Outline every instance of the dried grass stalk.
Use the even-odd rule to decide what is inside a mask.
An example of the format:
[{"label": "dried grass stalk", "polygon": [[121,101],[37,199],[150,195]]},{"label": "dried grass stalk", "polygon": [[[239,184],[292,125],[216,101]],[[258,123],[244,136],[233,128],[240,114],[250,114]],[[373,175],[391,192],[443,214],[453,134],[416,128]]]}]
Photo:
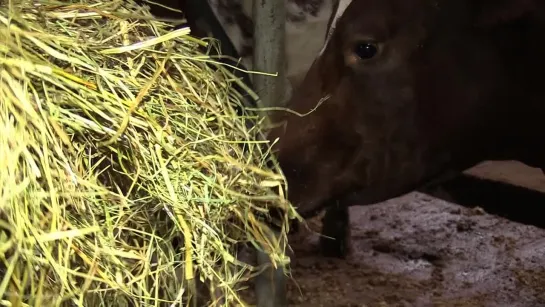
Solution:
[{"label": "dried grass stalk", "polygon": [[[241,94],[233,89],[234,77],[209,56],[198,50],[207,43],[190,36],[188,27],[172,31],[167,23],[152,19],[147,9],[129,1],[13,1],[0,1],[0,184],[0,303],[4,306],[171,306],[182,306],[196,273],[225,294],[226,305],[244,305],[238,294],[241,283],[254,268],[236,259],[236,242],[264,244],[274,261],[287,261],[282,247],[264,238],[268,228],[259,216],[267,216],[267,208],[278,207],[292,217],[295,213],[284,197],[284,178],[277,166],[267,167],[269,146],[262,141],[259,125],[247,129],[248,120],[259,124],[263,119],[253,115],[238,116],[235,108],[241,105]],[[282,235],[288,230],[285,220]]]}]

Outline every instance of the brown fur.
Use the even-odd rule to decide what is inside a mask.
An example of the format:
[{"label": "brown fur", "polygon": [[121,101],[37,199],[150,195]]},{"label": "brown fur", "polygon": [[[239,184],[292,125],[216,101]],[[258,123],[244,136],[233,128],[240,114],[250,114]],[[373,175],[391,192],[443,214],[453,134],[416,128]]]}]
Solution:
[{"label": "brown fur", "polygon": [[[304,81],[294,94],[287,107],[300,113],[310,112],[324,96],[331,95],[315,111],[304,117],[282,112],[272,113],[272,118],[285,124],[271,131],[269,139],[280,137],[274,149],[288,180],[290,198],[304,216],[309,216],[334,201],[340,201],[347,205],[362,205],[381,201],[410,191],[449,171],[462,171],[484,160],[515,159],[536,167],[545,167],[545,129],[542,118],[545,113],[544,88],[541,75],[545,68],[545,4],[531,0],[353,0],[337,23],[332,37],[322,56],[311,67]],[[375,58],[363,61],[352,53],[354,44],[363,37],[378,41],[381,51]]]}]

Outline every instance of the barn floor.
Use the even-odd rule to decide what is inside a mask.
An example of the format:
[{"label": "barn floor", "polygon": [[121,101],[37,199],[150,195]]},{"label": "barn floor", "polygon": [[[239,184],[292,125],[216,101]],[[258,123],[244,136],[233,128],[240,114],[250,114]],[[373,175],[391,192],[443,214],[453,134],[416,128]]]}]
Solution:
[{"label": "barn floor", "polygon": [[[545,306],[545,230],[513,222],[484,213],[480,210],[463,207],[420,193],[415,192],[383,203],[364,207],[352,207],[351,214],[352,253],[345,261],[320,257],[317,246],[318,235],[302,231],[291,239],[290,244],[294,250],[292,273],[295,281],[291,281],[289,287],[289,306],[457,306],[532,307]],[[545,191],[545,177],[539,171],[514,162],[483,164],[472,170],[473,174],[523,185]],[[309,221],[310,229],[319,231],[319,221]]]}]

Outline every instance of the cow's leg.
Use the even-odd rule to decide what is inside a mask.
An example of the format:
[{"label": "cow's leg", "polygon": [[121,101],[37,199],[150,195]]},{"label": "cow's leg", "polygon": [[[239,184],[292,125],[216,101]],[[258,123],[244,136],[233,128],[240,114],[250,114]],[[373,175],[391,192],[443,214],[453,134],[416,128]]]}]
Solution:
[{"label": "cow's leg", "polygon": [[[255,289],[257,301],[257,307],[283,307],[287,306],[287,294],[286,290],[287,278],[282,265],[280,263],[275,269],[270,260],[269,255],[257,248],[257,262],[258,266],[268,266],[263,272],[256,277],[255,284]],[[273,230],[273,234],[278,240],[279,232]],[[285,242],[279,242],[282,244]]]},{"label": "cow's leg", "polygon": [[327,208],[324,216],[322,220],[322,235],[320,238],[320,245],[323,256],[331,257],[344,258],[348,254],[349,248],[350,233],[349,216],[349,208],[346,206],[342,206],[337,204]]}]

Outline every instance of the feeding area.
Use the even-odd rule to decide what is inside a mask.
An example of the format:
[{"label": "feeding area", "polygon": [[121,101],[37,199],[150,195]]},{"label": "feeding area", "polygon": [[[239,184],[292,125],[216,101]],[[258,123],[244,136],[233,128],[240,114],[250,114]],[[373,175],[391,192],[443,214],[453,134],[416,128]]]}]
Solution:
[{"label": "feeding area", "polygon": [[[299,218],[288,199],[288,185],[264,137],[267,121],[260,109],[245,108],[247,100],[278,102],[283,93],[277,79],[253,76],[255,93],[240,77],[239,72],[219,59],[225,60],[226,39],[237,43],[237,27],[229,27],[229,14],[217,8],[223,3],[211,1],[225,23],[221,25],[196,5],[204,2],[159,0],[158,6],[191,2],[194,23],[212,37],[199,38],[180,20],[165,20],[151,14],[148,6],[125,0],[101,1],[0,0],[0,275],[0,306],[247,306],[268,300],[252,287],[251,281],[262,271],[244,252],[262,250],[277,267],[289,264],[287,294],[288,306],[503,306],[532,307],[545,305],[544,225],[539,218],[545,190],[542,172],[511,161],[483,163],[465,173],[475,177],[467,182],[458,178],[422,192],[417,191],[376,204],[350,207],[350,249],[345,259],[326,258],[319,244],[320,216],[308,219],[307,228],[289,236],[290,254],[285,245],[290,220]],[[309,36],[317,46],[324,36],[310,35],[300,29],[316,27],[316,18],[290,20],[276,7],[277,16],[263,9],[251,18],[261,21],[255,26],[254,56],[262,72],[293,64],[296,58],[313,58],[308,49],[302,47],[297,57],[268,48],[266,44],[283,45],[283,33],[276,32],[282,23],[299,23],[299,27],[286,26],[285,45]],[[286,7],[307,7],[306,1],[286,1]],[[262,8],[279,4],[260,0]],[[221,7],[240,13],[238,5]],[[482,178],[495,180],[494,184],[476,180]],[[366,105],[363,98],[354,110]],[[539,222],[520,222],[529,217]],[[511,183],[510,190],[499,183]],[[283,283],[270,280],[271,286]]]},{"label": "feeding area", "polygon": [[[215,47],[213,41],[196,39],[189,28],[172,29],[171,24],[154,19],[146,8],[131,1],[11,1],[0,2],[0,186],[0,301],[2,306],[184,306],[204,283],[207,293],[219,293],[226,306],[244,305],[239,293],[244,282],[256,274],[258,268],[239,260],[236,255],[241,245],[264,248],[274,264],[286,262],[285,247],[268,237],[269,225],[276,224],[284,237],[288,230],[288,220],[296,215],[286,199],[286,185],[283,176],[269,152],[269,144],[263,140],[263,117],[242,111],[244,95],[256,95],[249,88],[244,94],[233,87],[240,81],[205,51]],[[273,220],[268,212],[278,208],[281,218]]]}]

